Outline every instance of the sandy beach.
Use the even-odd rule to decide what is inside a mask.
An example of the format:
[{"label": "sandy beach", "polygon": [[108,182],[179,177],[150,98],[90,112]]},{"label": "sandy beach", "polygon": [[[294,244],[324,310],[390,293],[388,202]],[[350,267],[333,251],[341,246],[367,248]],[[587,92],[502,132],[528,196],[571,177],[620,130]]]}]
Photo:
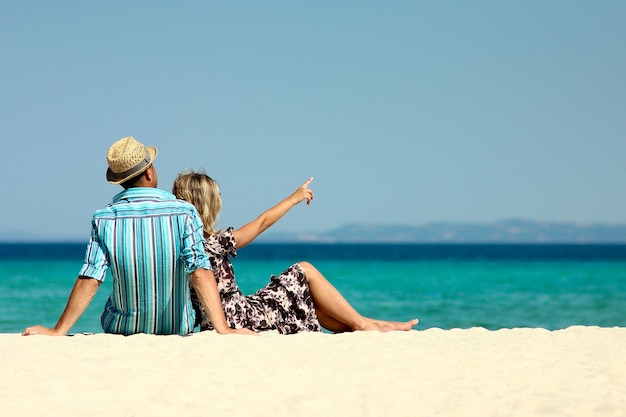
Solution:
[{"label": "sandy beach", "polygon": [[540,329],[504,329],[491,332],[482,328],[380,333],[278,335],[270,332],[256,337],[218,335],[213,332],[197,333],[186,337],[141,335],[127,337],[101,334],[53,338],[39,336],[25,337],[15,334],[0,334],[0,402],[3,416],[329,416],[532,416],[536,415],[599,416],[626,416],[626,328],[571,327],[557,332]]}]

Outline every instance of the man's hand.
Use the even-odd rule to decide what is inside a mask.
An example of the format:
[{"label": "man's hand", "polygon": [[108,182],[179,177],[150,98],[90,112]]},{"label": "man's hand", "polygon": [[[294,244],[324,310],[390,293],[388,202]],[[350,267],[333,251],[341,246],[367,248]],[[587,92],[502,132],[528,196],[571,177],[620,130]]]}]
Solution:
[{"label": "man's hand", "polygon": [[230,334],[247,335],[251,335],[258,336],[258,333],[252,330],[245,328],[235,329],[231,329],[229,328],[226,332],[220,333],[223,334]]},{"label": "man's hand", "polygon": [[23,331],[22,336],[36,335],[57,336],[61,336],[66,335],[53,328],[53,329],[48,328],[38,325],[35,326],[29,327]]}]

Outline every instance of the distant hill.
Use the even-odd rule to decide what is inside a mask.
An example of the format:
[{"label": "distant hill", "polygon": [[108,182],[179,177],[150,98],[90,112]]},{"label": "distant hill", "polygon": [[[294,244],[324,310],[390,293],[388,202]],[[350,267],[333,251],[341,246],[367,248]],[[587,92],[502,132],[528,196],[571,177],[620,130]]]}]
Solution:
[{"label": "distant hill", "polygon": [[269,233],[260,237],[258,241],[271,242],[338,242],[353,243],[360,242],[383,243],[556,243],[626,243],[626,225],[622,224],[615,225],[598,223],[584,224],[561,222],[539,222],[524,220],[505,220],[491,223],[450,223],[440,222],[421,225],[394,225],[348,224],[328,231],[317,233]]}]

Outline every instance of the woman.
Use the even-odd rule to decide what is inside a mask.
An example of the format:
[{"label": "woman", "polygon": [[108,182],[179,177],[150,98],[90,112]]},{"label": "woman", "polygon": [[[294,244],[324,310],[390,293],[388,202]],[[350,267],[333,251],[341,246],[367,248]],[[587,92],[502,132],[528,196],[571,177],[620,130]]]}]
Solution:
[{"label": "woman", "polygon": [[[232,328],[247,328],[256,331],[276,330],[284,335],[306,331],[321,331],[321,326],[333,332],[364,330],[390,331],[395,330],[409,330],[419,323],[417,319],[404,322],[381,321],[361,316],[314,266],[307,262],[296,263],[278,276],[272,276],[269,284],[252,295],[244,296],[238,287],[230,257],[236,257],[236,250],[244,247],[281,218],[293,207],[306,200],[308,206],[313,199],[313,192],[308,187],[313,179],[308,180],[289,196],[247,224],[237,229],[231,227],[217,232],[214,227],[221,205],[221,196],[217,183],[203,172],[188,171],[179,174],[174,183],[173,194],[195,206],[203,222],[206,241],[205,249],[208,253],[217,284],[227,321]],[[212,329],[211,324],[192,288],[192,298],[202,330]]]}]

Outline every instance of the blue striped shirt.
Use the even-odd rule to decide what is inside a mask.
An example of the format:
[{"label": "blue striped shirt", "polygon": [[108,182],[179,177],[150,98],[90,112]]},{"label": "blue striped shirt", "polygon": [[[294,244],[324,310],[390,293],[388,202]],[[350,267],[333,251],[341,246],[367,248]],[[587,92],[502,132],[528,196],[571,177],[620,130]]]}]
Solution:
[{"label": "blue striped shirt", "polygon": [[92,233],[80,275],[103,281],[109,268],[113,279],[112,292],[105,306],[101,321],[103,329],[106,333],[126,334],[144,333],[155,334],[186,334],[192,332],[195,324],[195,314],[190,298],[189,273],[200,268],[210,269],[209,260],[203,248],[204,241],[202,223],[195,208],[191,204],[177,199],[170,193],[154,188],[131,188],[116,195],[111,204],[95,212],[92,219]]}]

